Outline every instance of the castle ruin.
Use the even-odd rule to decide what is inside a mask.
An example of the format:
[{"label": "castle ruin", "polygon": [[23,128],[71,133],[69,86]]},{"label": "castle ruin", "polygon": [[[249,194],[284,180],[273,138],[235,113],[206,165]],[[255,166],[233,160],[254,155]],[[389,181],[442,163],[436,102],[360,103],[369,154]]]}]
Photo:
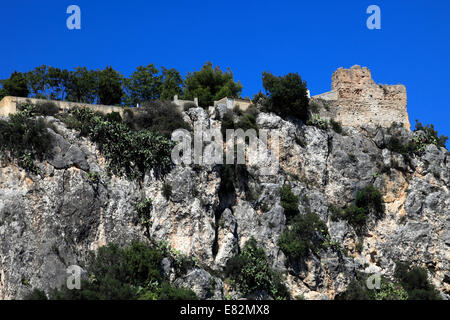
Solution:
[{"label": "castle ruin", "polygon": [[403,125],[405,128],[410,129],[410,125],[407,110],[407,95],[405,85],[380,85],[375,83],[368,68],[356,65],[348,69],[340,68],[333,73],[332,78],[332,90],[328,92],[311,97],[312,105],[317,108],[314,112],[319,114],[322,119],[333,119],[341,123],[345,126],[349,126],[358,127],[365,124],[370,124],[383,127],[389,127],[395,122]]}]

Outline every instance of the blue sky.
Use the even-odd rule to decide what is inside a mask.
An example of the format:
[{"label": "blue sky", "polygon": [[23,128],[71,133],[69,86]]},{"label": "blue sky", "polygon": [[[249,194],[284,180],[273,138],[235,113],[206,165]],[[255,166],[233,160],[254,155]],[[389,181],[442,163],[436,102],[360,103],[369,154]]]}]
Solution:
[{"label": "blue sky", "polygon": [[[0,78],[7,78],[13,70],[26,71],[43,64],[70,69],[80,66],[96,69],[111,65],[128,77],[139,65],[153,64],[178,69],[183,75],[190,71],[197,70],[208,60],[224,69],[230,67],[236,78],[244,84],[243,96],[250,96],[262,89],[261,73],[266,70],[279,74],[298,72],[307,83],[312,95],[330,90],[332,72],[339,67],[350,67],[356,64],[369,67],[376,82],[386,84],[405,84],[408,92],[408,108],[411,125],[416,118],[425,123],[433,123],[440,133],[450,136],[450,19],[450,1],[379,0],[363,1],[282,1],[255,0],[201,1],[138,1],[32,0],[4,1],[0,4],[2,39],[0,43]],[[72,4],[79,5],[82,15],[81,30],[67,30],[66,25],[66,8]],[[381,30],[368,30],[366,8],[374,3],[381,8]]]}]

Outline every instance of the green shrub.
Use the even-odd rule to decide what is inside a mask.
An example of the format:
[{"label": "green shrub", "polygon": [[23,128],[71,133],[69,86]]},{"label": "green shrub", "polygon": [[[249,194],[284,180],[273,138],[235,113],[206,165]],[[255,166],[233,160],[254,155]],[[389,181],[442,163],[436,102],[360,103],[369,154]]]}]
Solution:
[{"label": "green shrub", "polygon": [[256,117],[253,115],[249,113],[243,113],[238,122],[236,127],[242,129],[244,132],[250,129],[254,129],[257,133],[258,127],[256,123]]},{"label": "green shrub", "polygon": [[245,131],[250,129],[254,129],[256,132],[259,129],[256,122],[256,119],[259,113],[258,109],[253,105],[250,105],[246,111],[240,111],[240,108],[239,111],[239,120],[237,124],[236,128],[239,128]]},{"label": "green shrub", "polygon": [[197,300],[198,298],[194,292],[192,290],[183,288],[177,288],[172,286],[167,283],[163,283],[160,290],[159,289],[159,294],[158,299],[161,300]]},{"label": "green shrub", "polygon": [[278,242],[279,247],[288,258],[293,262],[306,256],[311,251],[317,251],[323,246],[328,234],[328,230],[326,225],[316,213],[308,213],[304,215],[299,215],[294,218],[292,223],[281,235]]},{"label": "green shrub", "polygon": [[345,220],[359,232],[364,228],[370,215],[380,218],[383,215],[384,211],[382,196],[379,190],[378,190],[372,185],[370,185],[357,192],[355,203],[350,205],[343,209],[338,208],[334,206],[330,206],[331,218],[334,221],[341,220]]},{"label": "green shrub", "polygon": [[112,112],[105,115],[105,117],[106,121],[113,122],[122,122],[122,118],[119,112]]},{"label": "green shrub", "polygon": [[240,254],[230,259],[227,264],[226,271],[227,276],[230,278],[234,287],[238,288],[241,293],[246,297],[256,291],[265,291],[274,298],[279,299],[285,299],[289,297],[289,293],[287,289],[282,283],[280,275],[273,271],[270,267],[263,249],[257,247],[256,239],[252,238],[248,240]]},{"label": "green shrub", "polygon": [[380,282],[380,289],[368,289],[367,284],[367,280],[370,275],[364,274],[360,274],[348,285],[347,290],[335,297],[336,300],[408,300],[408,295],[400,283],[390,280],[385,277],[381,277]]},{"label": "green shrub", "polygon": [[408,300],[408,294],[404,288],[398,283],[386,281],[381,280],[381,288],[378,290],[374,290],[373,295],[374,300]]},{"label": "green shrub", "polygon": [[0,152],[10,151],[12,157],[18,159],[18,164],[28,171],[36,173],[38,171],[33,161],[37,159],[42,160],[51,147],[51,137],[48,131],[48,126],[44,119],[40,118],[34,118],[34,109],[30,106],[26,106],[23,110],[19,111],[15,114],[10,115],[9,121],[0,120]]},{"label": "green shrub", "polygon": [[294,215],[298,213],[298,207],[300,199],[299,196],[295,195],[292,191],[291,186],[286,184],[282,187],[280,191],[281,197],[281,206],[283,207],[286,217],[290,218],[294,216]]},{"label": "green shrub", "polygon": [[374,214],[379,218],[384,212],[383,202],[381,192],[374,187],[373,185],[369,185],[358,192],[356,196],[355,205],[360,208],[364,208],[366,212]]},{"label": "green shrub", "polygon": [[403,262],[397,262],[394,274],[395,277],[400,283],[407,292],[409,300],[439,300],[441,299],[437,290],[428,280],[427,274],[426,270],[417,266],[413,266],[409,263]]},{"label": "green shrub", "polygon": [[336,299],[343,300],[439,300],[440,298],[438,291],[434,287],[428,280],[426,271],[424,269],[414,266],[409,263],[397,262],[394,274],[394,282],[382,276],[380,283],[381,287],[378,289],[368,290],[366,282],[369,275],[360,275],[354,280],[350,284],[345,292],[336,297]]},{"label": "green shrub", "polygon": [[178,106],[173,103],[164,101],[148,101],[143,103],[134,116],[132,124],[133,128],[137,130],[144,129],[156,134],[161,135],[170,139],[173,131],[180,129],[191,130],[190,126],[184,121],[181,113],[178,109]]},{"label": "green shrub", "polygon": [[333,119],[331,119],[330,122],[331,127],[336,133],[340,134],[344,133],[343,132],[342,124],[341,123],[336,121]]},{"label": "green shrub", "polygon": [[226,130],[229,129],[235,129],[234,116],[233,112],[230,109],[223,114],[221,121],[221,130],[224,141],[226,138]]},{"label": "green shrub", "polygon": [[336,300],[371,300],[367,287],[364,282],[356,280],[352,280],[344,292],[335,297]]},{"label": "green shrub", "polygon": [[160,248],[151,246],[137,242],[132,242],[130,246],[122,248],[114,244],[99,248],[97,252],[90,255],[85,270],[89,276],[89,280],[85,279],[81,281],[81,290],[69,290],[65,285],[60,289],[55,290],[50,294],[51,299],[61,300],[118,300],[141,299],[196,299],[195,295],[191,290],[173,288],[168,282],[168,280],[163,274],[160,267],[165,252]]},{"label": "green shrub", "polygon": [[417,120],[416,119],[416,123],[414,131],[417,132],[417,131],[421,131],[423,132],[425,137],[423,142],[422,140],[421,142],[427,145],[429,144],[433,144],[439,147],[447,148],[446,147],[446,143],[448,139],[448,137],[443,135],[439,136],[437,131],[434,129],[434,125],[432,124],[423,126],[423,124]]},{"label": "green shrub", "polygon": [[162,189],[163,196],[167,199],[165,200],[169,200],[172,194],[172,186],[170,184],[164,183]]},{"label": "green shrub", "polygon": [[318,128],[322,130],[327,130],[328,128],[328,122],[325,120],[321,119],[319,115],[317,114],[313,114],[306,122],[307,125],[313,126]]},{"label": "green shrub", "polygon": [[446,148],[446,141],[449,138],[443,135],[439,136],[433,125],[423,125],[417,119],[414,132],[421,133],[414,136],[413,140],[403,143],[397,136],[396,130],[399,126],[394,123],[389,129],[389,133],[393,136],[388,140],[386,147],[388,149],[391,151],[396,152],[401,154],[408,160],[413,153],[420,156],[424,153],[427,146],[433,144],[439,147]]},{"label": "green shrub", "polygon": [[17,106],[17,109],[21,111],[26,110],[28,110],[32,116],[38,116],[36,115],[45,116],[53,116],[59,113],[60,110],[56,103],[49,101],[39,102],[41,101],[38,102],[34,104],[29,103],[21,104]]},{"label": "green shrub", "polygon": [[48,299],[44,291],[39,289],[34,288],[33,291],[24,297],[24,300],[48,300]]},{"label": "green shrub", "polygon": [[152,204],[152,200],[148,198],[145,198],[136,205],[137,216],[138,220],[134,222],[139,223],[143,226],[148,229],[151,225],[152,224],[151,217]]},{"label": "green shrub", "polygon": [[143,130],[135,131],[131,129],[123,122],[109,121],[102,115],[85,108],[78,108],[70,111],[72,118],[71,123],[77,122],[77,130],[79,130],[81,135],[88,136],[94,142],[98,144],[100,150],[108,161],[108,167],[109,171],[116,175],[128,177],[130,179],[142,179],[147,171],[153,169],[156,174],[165,174],[172,168],[171,151],[175,144],[165,137],[158,135],[147,130]]},{"label": "green shrub", "polygon": [[413,141],[409,141],[409,142],[405,144],[401,142],[399,138],[396,136],[392,136],[388,141],[386,147],[388,150],[401,154],[407,159],[408,159],[410,154],[417,153],[417,144]]}]

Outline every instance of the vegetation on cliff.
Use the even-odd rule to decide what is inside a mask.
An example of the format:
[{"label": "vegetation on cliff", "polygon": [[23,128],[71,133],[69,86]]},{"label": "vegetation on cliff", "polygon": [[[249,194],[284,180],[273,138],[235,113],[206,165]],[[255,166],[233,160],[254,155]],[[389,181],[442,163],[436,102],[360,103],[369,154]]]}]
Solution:
[{"label": "vegetation on cliff", "polygon": [[51,146],[51,137],[47,130],[48,125],[43,118],[36,118],[36,109],[32,106],[26,106],[15,114],[11,115],[9,121],[0,120],[0,151],[4,152],[8,151],[13,158],[18,160],[18,164],[30,172],[37,173],[38,171],[33,161],[38,159],[42,160]]},{"label": "vegetation on cliff", "polygon": [[357,278],[350,283],[346,291],[336,297],[339,300],[439,300],[441,299],[437,290],[428,280],[427,273],[424,269],[407,262],[396,262],[395,272],[392,280],[386,277],[381,277],[380,282],[380,287],[373,290],[368,289],[367,283],[369,275],[360,273]]},{"label": "vegetation on cliff", "polygon": [[276,299],[286,299],[290,296],[288,290],[281,280],[281,275],[273,270],[269,265],[266,254],[263,249],[258,247],[254,238],[249,239],[242,249],[241,253],[230,259],[227,264],[226,273],[230,280],[232,285],[236,288],[245,296],[263,291]]},{"label": "vegetation on cliff", "polygon": [[73,128],[79,130],[81,134],[88,137],[99,145],[99,149],[108,161],[108,167],[111,173],[120,176],[125,176],[131,179],[142,179],[147,171],[154,170],[156,174],[164,174],[168,172],[172,166],[171,153],[174,143],[165,137],[147,130],[133,130],[125,123],[121,121],[110,121],[104,116],[85,108],[80,108],[71,110],[67,123]]},{"label": "vegetation on cliff", "polygon": [[[161,270],[162,259],[170,254],[164,246],[150,245],[138,242],[133,242],[127,247],[122,248],[114,244],[99,248],[97,252],[90,255],[85,267],[86,275],[81,281],[80,290],[70,290],[65,286],[50,293],[50,299],[59,300],[172,300],[191,300],[197,298],[193,291],[182,288],[177,288],[171,285],[168,278]],[[45,295],[39,290],[35,290],[27,299],[46,299]]]}]

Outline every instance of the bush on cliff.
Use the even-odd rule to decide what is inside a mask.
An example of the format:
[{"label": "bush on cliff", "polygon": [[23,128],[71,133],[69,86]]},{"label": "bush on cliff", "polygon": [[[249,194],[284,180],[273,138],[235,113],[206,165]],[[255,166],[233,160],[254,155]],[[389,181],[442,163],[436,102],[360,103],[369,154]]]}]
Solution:
[{"label": "bush on cliff", "polygon": [[278,273],[272,270],[268,263],[267,258],[263,249],[258,247],[255,239],[253,238],[247,241],[241,253],[229,260],[227,264],[226,273],[231,280],[233,286],[239,289],[239,290],[245,297],[259,291],[264,291],[276,299],[286,299],[290,296],[288,290],[282,282],[281,277]]},{"label": "bush on cliff", "polygon": [[421,130],[424,134],[422,143],[427,145],[429,144],[433,144],[437,146],[437,147],[441,147],[446,148],[446,143],[449,137],[442,135],[439,136],[437,131],[434,129],[434,125],[433,124],[427,125],[424,126],[422,123],[417,120],[416,119],[416,123],[414,131],[416,132]]},{"label": "bush on cliff", "polygon": [[[385,277],[381,277],[380,282],[380,287],[378,288],[369,289],[367,285],[367,281],[370,275],[364,274],[358,274],[356,278],[349,284],[346,290],[335,297],[336,300],[408,300],[408,294],[406,291],[398,281],[392,281]],[[371,281],[369,279],[369,284]]]},{"label": "bush on cliff", "polygon": [[314,213],[308,213],[304,215],[298,215],[294,218],[292,223],[281,235],[278,242],[279,247],[288,258],[293,262],[294,262],[306,256],[311,251],[316,251],[320,249],[327,239],[328,231],[326,224],[322,221],[318,215]]},{"label": "bush on cliff", "polygon": [[153,169],[156,174],[165,174],[172,168],[171,153],[174,143],[165,137],[146,130],[133,130],[123,122],[113,121],[108,121],[106,117],[102,115],[85,108],[78,108],[70,111],[69,124],[75,126],[80,131],[81,135],[88,136],[93,141],[98,143],[100,150],[104,155],[108,161],[108,167],[111,173],[121,176],[125,176],[131,179],[142,179],[146,172]]},{"label": "bush on cliff", "polygon": [[367,282],[369,275],[363,274],[358,274],[357,278],[350,283],[345,292],[340,294],[335,298],[338,300],[440,300],[439,292],[436,289],[428,280],[426,271],[422,268],[415,266],[408,262],[397,262],[395,267],[394,278],[391,280],[381,276],[380,284],[380,288],[368,289]]},{"label": "bush on cliff", "polygon": [[426,270],[417,266],[412,266],[412,263],[402,262],[397,262],[396,265],[394,274],[395,278],[399,281],[408,294],[408,300],[439,300],[441,299],[438,292],[434,286],[430,283],[428,279]]},{"label": "bush on cliff", "polygon": [[298,196],[293,193],[290,185],[284,185],[281,189],[280,191],[281,195],[281,205],[287,218],[292,218],[297,212],[298,214],[298,207],[300,199],[299,196]]},{"label": "bush on cliff", "polygon": [[135,114],[131,123],[132,127],[137,130],[145,129],[153,133],[158,134],[170,139],[172,132],[178,129],[182,129],[191,130],[190,126],[184,121],[181,113],[176,105],[170,102],[160,101],[149,101],[142,104],[137,113]]},{"label": "bush on cliff", "polygon": [[12,157],[18,159],[18,164],[28,171],[36,173],[38,172],[32,160],[43,160],[45,153],[51,148],[51,137],[47,129],[48,125],[43,118],[36,118],[33,106],[24,106],[23,110],[19,110],[16,114],[11,114],[9,121],[0,120],[0,152],[9,151]]},{"label": "bush on cliff", "polygon": [[381,192],[372,185],[370,185],[357,192],[355,203],[348,206],[342,209],[334,206],[329,206],[332,213],[331,219],[335,221],[340,219],[345,220],[359,232],[363,229],[370,215],[374,216],[376,218],[380,218],[384,212],[383,202]]},{"label": "bush on cliff", "polygon": [[170,285],[167,278],[161,271],[161,263],[165,253],[162,249],[137,242],[133,242],[129,247],[121,248],[114,244],[99,248],[96,254],[92,253],[87,262],[86,270],[88,278],[81,281],[81,290],[68,290],[65,285],[60,289],[56,290],[50,294],[50,299],[61,300],[97,300],[162,299],[172,300],[185,299],[196,299],[196,294],[189,290],[176,288]]}]

